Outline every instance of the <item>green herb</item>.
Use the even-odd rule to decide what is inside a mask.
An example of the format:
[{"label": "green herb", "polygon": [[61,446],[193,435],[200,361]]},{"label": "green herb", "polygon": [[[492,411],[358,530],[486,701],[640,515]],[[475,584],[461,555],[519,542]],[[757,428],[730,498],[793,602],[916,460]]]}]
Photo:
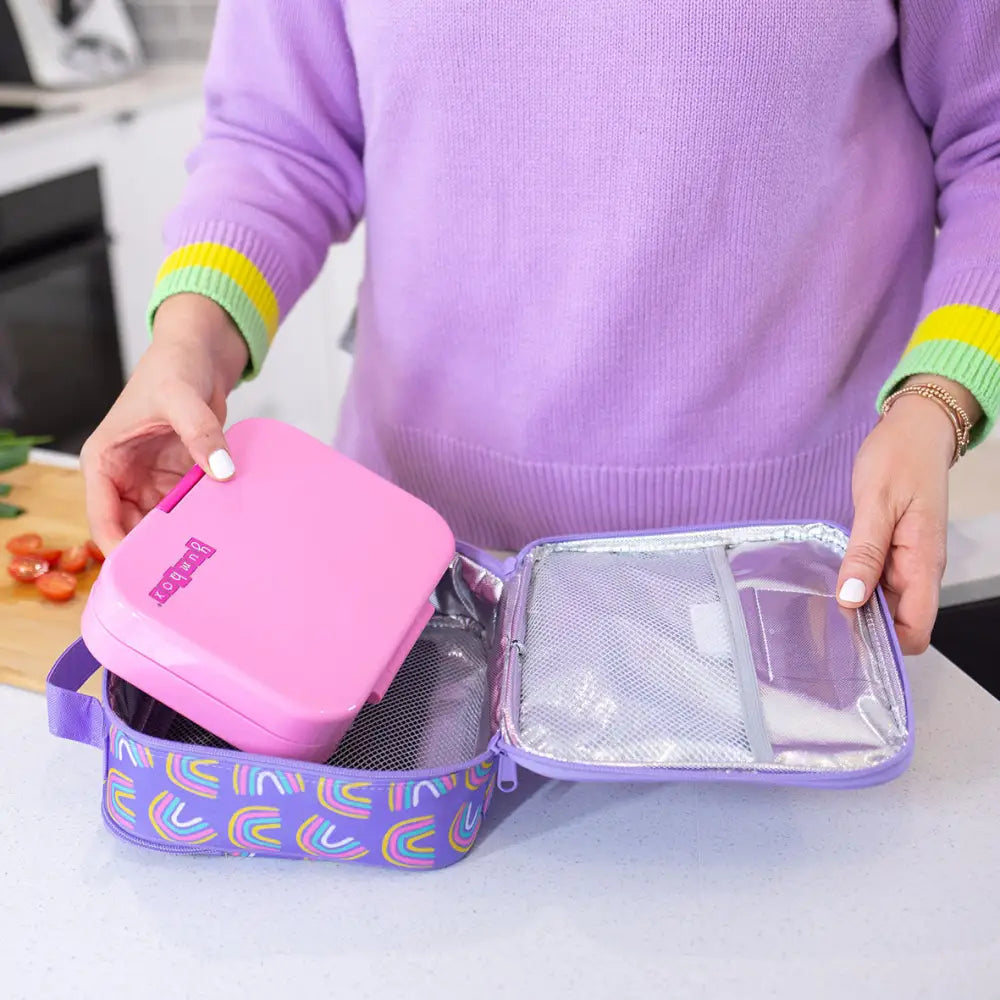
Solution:
[{"label": "green herb", "polygon": [[19,443],[42,444],[52,442],[52,437],[43,435],[27,435],[21,436],[11,429],[5,428],[0,428],[0,442],[5,443]]},{"label": "green herb", "polygon": [[[45,436],[19,436],[13,430],[0,428],[0,472],[20,467],[28,462],[31,449],[38,445],[49,443],[53,439]],[[24,512],[22,508],[6,503],[0,503],[0,518],[15,518]],[[8,496],[12,490],[9,484],[0,484],[0,497]]]},{"label": "green herb", "polygon": [[0,443],[0,472],[9,470],[23,465],[27,463],[30,451],[30,447],[26,445]]},{"label": "green herb", "polygon": [[52,439],[44,436],[17,436],[11,430],[0,429],[0,471],[4,471],[21,466],[27,463],[32,448],[41,444],[49,443]]}]

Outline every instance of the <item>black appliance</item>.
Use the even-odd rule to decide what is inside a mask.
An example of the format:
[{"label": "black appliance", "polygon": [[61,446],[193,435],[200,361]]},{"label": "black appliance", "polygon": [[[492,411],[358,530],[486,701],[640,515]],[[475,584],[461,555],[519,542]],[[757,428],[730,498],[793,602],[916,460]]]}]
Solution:
[{"label": "black appliance", "polygon": [[29,120],[39,116],[42,112],[38,107],[27,105],[23,106],[13,105],[0,105],[0,127],[25,120]]},{"label": "black appliance", "polygon": [[951,661],[995,697],[1000,698],[1000,597],[993,597],[970,603],[941,608],[932,635],[932,644]]},{"label": "black appliance", "polygon": [[121,361],[98,171],[91,169],[0,196],[0,425],[24,434],[48,434],[54,438],[53,448],[75,454],[109,408],[124,385]]}]

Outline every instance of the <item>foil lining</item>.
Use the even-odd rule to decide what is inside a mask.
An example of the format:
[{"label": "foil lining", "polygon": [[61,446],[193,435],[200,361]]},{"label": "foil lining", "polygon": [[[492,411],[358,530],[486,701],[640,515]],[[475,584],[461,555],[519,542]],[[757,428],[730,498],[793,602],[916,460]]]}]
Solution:
[{"label": "foil lining", "polygon": [[815,524],[734,528],[656,536],[550,543],[530,550],[509,589],[504,627],[509,636],[500,720],[504,736],[512,745],[551,760],[620,768],[687,768],[851,773],[885,763],[905,748],[908,736],[902,687],[886,625],[876,602],[854,612],[839,608],[834,591],[847,538],[835,528]]}]

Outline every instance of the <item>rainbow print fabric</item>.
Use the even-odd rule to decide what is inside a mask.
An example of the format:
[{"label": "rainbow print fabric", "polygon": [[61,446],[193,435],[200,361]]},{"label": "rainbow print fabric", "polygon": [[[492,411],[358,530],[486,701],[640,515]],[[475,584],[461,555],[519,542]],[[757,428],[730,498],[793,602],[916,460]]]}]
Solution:
[{"label": "rainbow print fabric", "polygon": [[420,871],[444,867],[466,856],[477,840],[496,788],[495,760],[490,757],[434,775],[411,780],[390,780],[374,771],[368,780],[358,773],[292,762],[280,767],[255,763],[249,754],[176,745],[145,744],[140,736],[116,724],[109,728],[103,810],[107,824],[131,842],[166,851],[238,857],[263,857],[334,861]]}]

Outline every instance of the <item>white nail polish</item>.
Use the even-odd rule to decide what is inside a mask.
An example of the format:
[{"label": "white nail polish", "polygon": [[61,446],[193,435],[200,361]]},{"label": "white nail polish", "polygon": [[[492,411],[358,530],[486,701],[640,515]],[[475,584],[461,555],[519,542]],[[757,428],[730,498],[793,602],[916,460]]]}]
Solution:
[{"label": "white nail polish", "polygon": [[856,578],[851,578],[844,583],[839,593],[839,600],[849,604],[860,604],[865,600],[866,594],[866,588],[864,582]]},{"label": "white nail polish", "polygon": [[228,452],[222,449],[218,449],[209,458],[209,469],[213,477],[218,480],[228,480],[235,474],[235,466]]}]

